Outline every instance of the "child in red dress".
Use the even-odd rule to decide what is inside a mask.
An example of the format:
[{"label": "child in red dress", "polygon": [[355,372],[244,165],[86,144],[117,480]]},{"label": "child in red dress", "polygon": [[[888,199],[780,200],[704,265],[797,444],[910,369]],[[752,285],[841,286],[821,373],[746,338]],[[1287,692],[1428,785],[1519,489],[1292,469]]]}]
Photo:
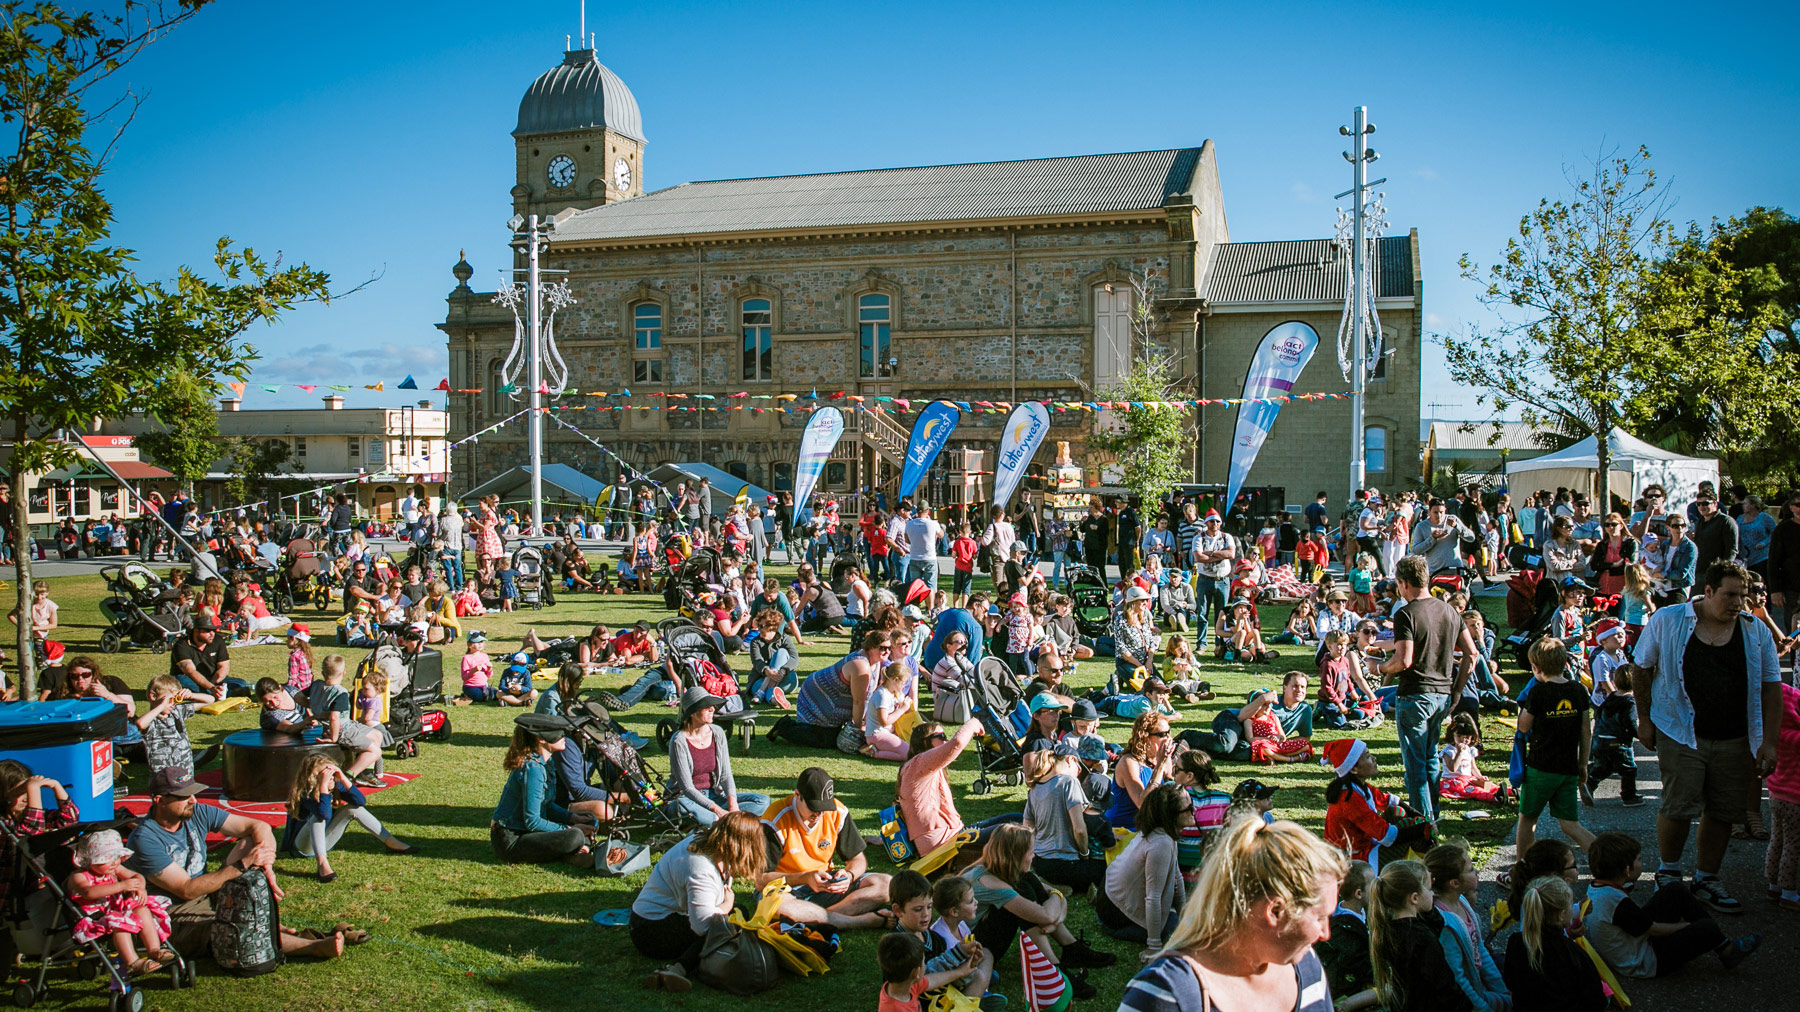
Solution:
[{"label": "child in red dress", "polygon": [[[175,954],[162,946],[170,931],[169,902],[165,897],[147,895],[146,879],[121,864],[132,855],[115,830],[102,830],[85,837],[75,849],[76,871],[67,879],[67,892],[84,913],[71,932],[76,941],[89,942],[110,934],[116,952],[127,973],[137,976],[157,971],[173,961]],[[142,940],[146,956],[138,957],[133,935]]]}]

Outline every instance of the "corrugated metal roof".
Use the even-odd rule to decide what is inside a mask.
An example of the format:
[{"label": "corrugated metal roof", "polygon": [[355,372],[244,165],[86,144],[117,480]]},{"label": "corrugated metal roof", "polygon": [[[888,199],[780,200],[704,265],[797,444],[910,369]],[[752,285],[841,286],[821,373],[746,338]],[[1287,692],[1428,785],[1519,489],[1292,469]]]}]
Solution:
[{"label": "corrugated metal roof", "polygon": [[[1216,244],[1207,274],[1205,297],[1214,304],[1323,301],[1341,302],[1344,298],[1348,268],[1348,255],[1337,251],[1335,241],[1326,239]],[[1404,235],[1380,238],[1373,282],[1377,297],[1411,297],[1414,293],[1410,238]]]},{"label": "corrugated metal roof", "polygon": [[[1430,424],[1427,439],[1433,442],[1438,451],[1473,450],[1495,452],[1502,450],[1547,452],[1534,439],[1539,429],[1521,422],[1513,421],[1499,421],[1500,439],[1490,443],[1490,438],[1494,435],[1496,423],[1489,421],[1470,422],[1437,421]],[[1472,425],[1472,431],[1463,431],[1464,425]]]},{"label": "corrugated metal roof", "polygon": [[645,140],[639,108],[634,96],[617,75],[600,63],[593,50],[574,50],[566,53],[562,64],[542,74],[534,81],[521,101],[514,136],[554,133],[604,126],[637,140]]},{"label": "corrugated metal roof", "polygon": [[1190,190],[1200,154],[1200,148],[1155,151],[686,183],[626,201],[581,211],[557,226],[556,241],[596,240],[768,230],[789,230],[1143,210],[1162,208],[1170,197]]}]

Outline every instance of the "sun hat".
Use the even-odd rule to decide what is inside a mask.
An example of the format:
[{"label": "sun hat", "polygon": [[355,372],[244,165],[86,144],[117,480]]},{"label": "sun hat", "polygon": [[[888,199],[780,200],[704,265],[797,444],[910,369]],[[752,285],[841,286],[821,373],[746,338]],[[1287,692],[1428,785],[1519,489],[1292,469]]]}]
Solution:
[{"label": "sun hat", "polygon": [[901,613],[904,618],[915,621],[923,621],[926,617],[924,613],[914,604],[907,604],[902,608]]},{"label": "sun hat", "polygon": [[522,714],[514,719],[515,725],[547,744],[553,744],[564,739],[568,733],[570,725],[566,718],[549,714]]},{"label": "sun hat", "polygon": [[126,846],[116,830],[104,829],[87,835],[74,847],[74,860],[77,867],[88,868],[98,864],[104,864],[122,861],[132,856],[134,852]]},{"label": "sun hat", "polygon": [[1232,793],[1233,800],[1264,800],[1273,796],[1279,787],[1265,784],[1259,780],[1251,778],[1239,782],[1235,787]]},{"label": "sun hat", "polygon": [[1071,720],[1099,720],[1098,711],[1093,701],[1085,698],[1078,698],[1073,701],[1070,713]]},{"label": "sun hat", "polygon": [[704,686],[694,685],[685,690],[680,698],[680,717],[684,721],[696,711],[709,706],[716,708],[724,705],[725,700],[711,693]]},{"label": "sun hat", "polygon": [[1107,757],[1106,743],[1100,737],[1093,735],[1084,735],[1078,743],[1078,757],[1085,761],[1104,761]]},{"label": "sun hat", "polygon": [[300,639],[303,642],[310,642],[311,636],[310,629],[305,623],[293,623],[288,631],[288,636]]},{"label": "sun hat", "polygon": [[1123,600],[1127,604],[1139,601],[1146,601],[1150,599],[1150,595],[1147,589],[1141,586],[1134,584],[1128,588],[1125,592]]}]

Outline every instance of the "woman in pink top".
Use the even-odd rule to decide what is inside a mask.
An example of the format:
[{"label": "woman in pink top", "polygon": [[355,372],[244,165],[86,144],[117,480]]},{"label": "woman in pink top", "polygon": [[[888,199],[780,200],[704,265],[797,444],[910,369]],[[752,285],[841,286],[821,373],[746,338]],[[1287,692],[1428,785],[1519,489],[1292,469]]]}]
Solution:
[{"label": "woman in pink top", "polygon": [[910,839],[922,856],[953,839],[965,826],[954,804],[946,771],[976,735],[982,733],[979,720],[972,719],[963,723],[952,737],[937,722],[923,722],[915,726],[910,737],[908,755],[899,772],[896,790],[897,802]]}]

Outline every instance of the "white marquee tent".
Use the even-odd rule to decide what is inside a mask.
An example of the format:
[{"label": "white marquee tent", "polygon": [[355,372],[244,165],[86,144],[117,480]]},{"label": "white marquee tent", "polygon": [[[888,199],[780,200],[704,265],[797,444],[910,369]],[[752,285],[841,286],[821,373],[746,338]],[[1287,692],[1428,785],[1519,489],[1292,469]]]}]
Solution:
[{"label": "white marquee tent", "polygon": [[[1719,482],[1718,460],[1686,456],[1651,445],[1615,427],[1607,439],[1611,456],[1608,486],[1613,495],[1634,502],[1648,484],[1660,484],[1667,490],[1671,504],[1690,502],[1700,481]],[[1561,487],[1592,490],[1598,464],[1596,439],[1591,436],[1554,453],[1506,464],[1507,481],[1516,501],[1522,493]]]}]

